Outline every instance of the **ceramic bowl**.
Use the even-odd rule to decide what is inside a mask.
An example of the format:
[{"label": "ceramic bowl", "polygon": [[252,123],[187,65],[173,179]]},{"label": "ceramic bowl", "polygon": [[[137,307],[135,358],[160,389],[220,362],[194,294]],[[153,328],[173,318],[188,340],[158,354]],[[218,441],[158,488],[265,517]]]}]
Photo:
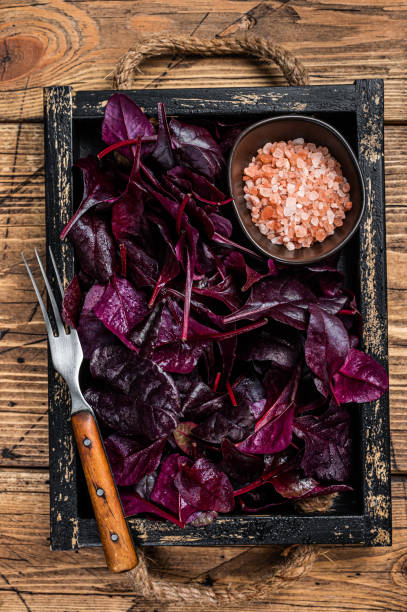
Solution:
[{"label": "ceramic bowl", "polygon": [[[297,115],[284,115],[263,120],[252,125],[242,132],[234,145],[230,155],[228,173],[230,191],[233,198],[235,211],[241,226],[248,239],[265,255],[285,264],[302,265],[314,263],[334,254],[346,244],[356,232],[363,215],[365,204],[365,191],[362,174],[357,160],[350,146],[340,133],[328,123],[312,117]],[[274,244],[252,223],[250,211],[246,205],[243,188],[244,187],[243,176],[244,170],[261,147],[268,142],[293,140],[300,137],[304,138],[305,142],[311,142],[328,148],[330,153],[341,165],[343,174],[350,184],[350,198],[353,204],[352,209],[346,213],[343,226],[336,228],[334,234],[328,237],[322,242],[317,242],[309,247],[290,251],[283,246]]]}]

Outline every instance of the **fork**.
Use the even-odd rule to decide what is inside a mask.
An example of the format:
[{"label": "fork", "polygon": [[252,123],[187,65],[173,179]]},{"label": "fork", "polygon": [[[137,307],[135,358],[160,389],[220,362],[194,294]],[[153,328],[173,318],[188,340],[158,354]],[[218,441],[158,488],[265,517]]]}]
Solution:
[{"label": "fork", "polygon": [[[47,290],[58,334],[54,334],[47,311],[32,273],[23,253],[21,255],[32,283],[45,321],[52,361],[55,369],[64,379],[69,388],[72,402],[71,409],[71,419],[74,433],[103,547],[108,568],[115,573],[132,569],[137,565],[138,561],[135,549],[123,511],[118,493],[104,447],[94,412],[83,396],[79,384],[79,372],[84,357],[77,331],[64,325],[52,290],[36,248],[35,253]],[[62,298],[64,292],[53,254],[50,248],[51,259]]]}]

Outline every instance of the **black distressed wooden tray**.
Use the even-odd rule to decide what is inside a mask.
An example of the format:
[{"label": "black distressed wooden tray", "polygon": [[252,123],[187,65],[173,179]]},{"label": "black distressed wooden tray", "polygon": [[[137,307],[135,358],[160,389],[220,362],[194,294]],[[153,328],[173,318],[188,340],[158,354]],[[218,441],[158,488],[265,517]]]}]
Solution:
[{"label": "black distressed wooden tray", "polygon": [[[296,87],[169,90],[143,90],[126,92],[152,117],[156,114],[157,101],[164,101],[168,115],[177,115],[193,122],[220,116],[230,121],[255,120],[282,113],[309,113],[332,123],[348,140],[358,157],[366,185],[367,199],[366,213],[358,233],[342,252],[341,262],[351,286],[356,293],[364,321],[362,347],[387,367],[387,324],[383,149],[383,82],[379,80],[362,80],[349,85]],[[131,517],[129,522],[135,541],[142,545],[248,545],[306,543],[380,545],[391,545],[391,502],[390,495],[388,394],[376,402],[354,407],[353,430],[354,448],[353,493],[340,495],[332,513],[321,515],[303,515],[290,508],[268,515],[236,515],[220,517],[210,526],[179,528],[172,524]],[[53,87],[45,90],[46,206],[47,242],[52,248],[65,284],[74,274],[74,254],[68,242],[60,243],[59,234],[71,216],[81,194],[72,180],[71,167],[76,158],[101,150],[100,128],[105,106],[112,91],[80,92],[73,93],[69,87]],[[100,544],[72,435],[70,420],[70,399],[66,387],[49,360],[49,406],[51,542],[52,549],[73,549]]]}]

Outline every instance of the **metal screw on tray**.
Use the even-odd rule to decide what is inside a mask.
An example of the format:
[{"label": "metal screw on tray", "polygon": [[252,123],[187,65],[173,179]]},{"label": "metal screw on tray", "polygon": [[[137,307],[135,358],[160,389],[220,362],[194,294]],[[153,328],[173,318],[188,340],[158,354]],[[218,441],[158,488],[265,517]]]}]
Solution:
[{"label": "metal screw on tray", "polygon": [[[136,566],[138,561],[134,546],[124,515],[93,411],[83,396],[79,384],[79,373],[83,358],[82,348],[76,330],[68,328],[68,332],[61,318],[58,306],[39,255],[35,249],[35,254],[47,289],[57,333],[55,334],[41,295],[28,264],[22,253],[22,257],[33,285],[45,322],[53,365],[66,382],[69,388],[72,400],[71,415],[73,428],[82,464],[108,567],[115,572],[130,570]],[[51,258],[60,291],[63,297],[63,288],[52,252],[50,249]],[[95,484],[99,482],[103,483],[103,487]]]}]

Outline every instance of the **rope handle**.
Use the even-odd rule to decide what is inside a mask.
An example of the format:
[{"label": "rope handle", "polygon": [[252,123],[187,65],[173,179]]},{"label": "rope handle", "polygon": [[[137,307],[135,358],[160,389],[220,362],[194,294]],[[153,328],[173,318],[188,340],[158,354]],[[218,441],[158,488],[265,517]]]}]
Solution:
[{"label": "rope handle", "polygon": [[251,56],[266,64],[269,69],[275,63],[280,69],[289,85],[306,85],[309,81],[308,73],[303,64],[289,51],[265,38],[253,36],[238,38],[222,39],[224,38],[204,39],[198,37],[178,35],[174,36],[166,35],[158,35],[141,40],[134,49],[130,49],[120,60],[113,74],[114,83],[118,89],[131,89],[134,74],[142,62],[149,58],[167,55],[189,55],[207,57],[230,55],[243,56]]},{"label": "rope handle", "polygon": [[[248,579],[237,584],[205,586],[200,584],[180,584],[163,577],[151,575],[147,566],[144,554],[141,548],[137,548],[138,565],[126,574],[127,586],[145,598],[168,602],[188,602],[188,604],[202,606],[239,603],[264,599],[308,573],[320,552],[319,547],[307,545],[289,547],[283,551],[280,559],[273,565],[267,566],[262,572],[257,572],[255,581]],[[266,64],[269,69],[274,63],[279,67],[289,85],[306,85],[309,81],[308,73],[302,63],[289,51],[265,38],[252,36],[243,38],[219,39],[202,39],[197,37],[158,35],[140,41],[136,48],[129,50],[120,60],[113,74],[115,86],[119,89],[131,89],[135,73],[146,59],[166,55],[191,55],[205,57],[232,55],[253,57]],[[329,511],[336,493],[319,498],[303,500],[295,505],[304,512],[324,512]]]},{"label": "rope handle", "polygon": [[[248,578],[236,584],[215,584],[207,586],[198,583],[192,584],[182,584],[160,576],[152,576],[148,568],[144,554],[141,548],[136,549],[138,561],[138,565],[126,574],[127,586],[138,594],[146,598],[166,602],[188,602],[189,604],[217,606],[221,604],[235,604],[266,599],[271,595],[290,585],[294,581],[308,574],[321,551],[320,547],[309,545],[294,545],[283,550],[280,559],[273,564],[267,565],[263,570],[257,571],[255,580]],[[330,510],[337,493],[318,497],[305,499],[294,504],[301,512],[326,512]]]},{"label": "rope handle", "polygon": [[143,552],[138,548],[137,553],[139,564],[126,574],[128,585],[139,595],[146,598],[166,602],[187,603],[191,606],[200,605],[204,610],[208,606],[217,606],[221,604],[238,604],[270,598],[270,595],[291,584],[296,580],[301,578],[309,572],[320,551],[317,546],[305,545],[299,546],[295,545],[284,550],[280,558],[274,565],[270,565],[256,574],[256,580],[246,580],[228,584],[213,584],[213,586],[206,586],[198,583],[192,584],[183,584],[158,576],[152,577],[148,570]]}]

